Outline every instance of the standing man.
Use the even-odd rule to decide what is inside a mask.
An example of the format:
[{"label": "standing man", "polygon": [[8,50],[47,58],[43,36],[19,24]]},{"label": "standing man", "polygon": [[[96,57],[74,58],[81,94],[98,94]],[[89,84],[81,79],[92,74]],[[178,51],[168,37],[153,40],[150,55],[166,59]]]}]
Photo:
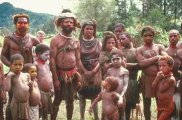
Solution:
[{"label": "standing man", "polygon": [[4,39],[4,43],[1,54],[1,59],[4,65],[9,66],[10,64],[10,58],[13,54],[17,54],[17,53],[21,54],[24,58],[25,59],[25,63],[33,63],[32,47],[37,45],[38,43],[39,45],[39,40],[35,37],[29,34],[28,35],[29,25],[29,16],[26,14],[21,13],[19,14],[15,14],[13,18],[16,31],[11,34],[13,35],[7,36]]},{"label": "standing man", "polygon": [[173,58],[174,62],[173,70],[172,71],[174,76],[177,82],[180,78],[180,72],[179,74],[178,70],[181,64],[181,62],[179,54],[176,52],[180,49],[178,48],[177,47],[178,42],[180,39],[180,35],[179,31],[178,31],[174,29],[172,30],[170,30],[169,33],[169,45],[166,49],[166,51],[170,57],[171,56]]},{"label": "standing man", "polygon": [[[75,15],[69,12],[65,12],[67,13],[61,13],[58,17],[55,23],[56,23],[56,27],[60,29],[60,33],[53,37],[50,44],[50,51],[51,49],[50,58],[50,68],[52,72],[53,76],[53,80],[55,93],[55,98],[53,102],[53,113],[51,116],[51,120],[56,120],[57,115],[59,108],[59,106],[62,100],[65,100],[66,104],[67,118],[67,120],[71,120],[72,118],[73,111],[74,105],[73,105],[75,89],[79,89],[79,79],[78,81],[79,76],[77,70],[77,68],[81,68],[82,71],[84,69],[80,59],[80,48],[79,41],[75,39],[72,35],[72,33],[77,25],[77,21]],[[85,69],[84,72],[86,72]]]},{"label": "standing man", "polygon": [[147,26],[143,28],[141,33],[144,43],[145,44],[140,47],[138,47],[136,52],[137,60],[142,70],[142,74],[140,80],[140,89],[142,93],[144,105],[144,112],[145,120],[151,120],[151,113],[150,109],[151,103],[151,98],[154,97],[154,91],[152,88],[152,83],[154,80],[159,70],[158,63],[157,63],[160,56],[163,55],[167,55],[167,54],[163,45],[159,44],[156,44],[152,41],[154,40],[155,32],[153,28],[149,26]]},{"label": "standing man", "polygon": [[[19,14],[14,15],[13,19],[15,27],[16,30],[10,36],[6,36],[4,39],[4,43],[2,49],[1,55],[1,59],[2,63],[9,67],[10,65],[10,57],[15,54],[21,54],[24,58],[24,63],[33,63],[33,60],[32,47],[38,45],[36,44],[40,44],[39,43],[38,39],[37,39],[33,36],[29,34],[28,35],[29,25],[29,16],[26,14],[21,13]],[[12,94],[10,90],[9,92],[9,99],[6,111],[6,120],[12,120],[9,106],[12,98]]]}]

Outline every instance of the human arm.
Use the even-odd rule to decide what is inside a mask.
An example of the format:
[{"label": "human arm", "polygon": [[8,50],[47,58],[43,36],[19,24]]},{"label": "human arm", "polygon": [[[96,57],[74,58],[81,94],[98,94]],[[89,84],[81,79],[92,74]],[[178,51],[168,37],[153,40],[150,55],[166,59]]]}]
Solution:
[{"label": "human arm", "polygon": [[5,78],[4,74],[3,65],[0,61],[0,87],[3,87],[3,83]]},{"label": "human arm", "polygon": [[159,71],[157,74],[157,75],[154,80],[152,84],[152,87],[155,88],[158,84],[159,81],[164,78],[164,76],[162,72],[163,71]]},{"label": "human arm", "polygon": [[10,65],[10,59],[9,61],[10,55],[10,44],[9,46],[10,42],[9,44],[9,39],[5,37],[4,40],[4,41],[1,53],[1,59],[2,63],[9,67]]},{"label": "human arm", "polygon": [[176,83],[175,85],[176,82],[174,78],[173,76],[173,78],[169,78],[165,79],[165,85],[164,83],[161,89],[160,87],[160,92],[163,93],[164,93],[172,87],[175,87]]},{"label": "human arm", "polygon": [[15,73],[14,73],[10,71],[5,78],[4,83],[3,81],[4,86],[4,90],[7,91],[9,91],[11,88],[11,83],[14,76],[15,78]]},{"label": "human arm", "polygon": [[157,55],[151,56],[148,58],[145,57],[142,53],[142,51],[145,51],[140,47],[136,49],[136,53],[138,64],[142,67],[146,67],[151,65],[157,62],[160,56],[161,55]]},{"label": "human arm", "polygon": [[93,110],[93,109],[96,105],[102,98],[102,96],[103,92],[101,92],[94,100],[89,108],[88,112],[89,111],[90,114]]},{"label": "human arm", "polygon": [[52,73],[53,83],[55,90],[59,90],[60,88],[60,81],[58,79],[56,68],[56,63],[55,59],[56,61],[57,50],[57,46],[56,39],[52,39],[50,45],[50,69]]}]

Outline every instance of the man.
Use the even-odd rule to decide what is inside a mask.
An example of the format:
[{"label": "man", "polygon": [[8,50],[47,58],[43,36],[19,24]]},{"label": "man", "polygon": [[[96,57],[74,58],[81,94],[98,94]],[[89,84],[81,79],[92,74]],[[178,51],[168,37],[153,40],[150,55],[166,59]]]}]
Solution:
[{"label": "man", "polygon": [[176,52],[180,49],[178,48],[177,47],[178,41],[180,40],[180,36],[179,31],[178,31],[174,29],[172,30],[170,30],[169,33],[169,45],[166,49],[166,51],[168,54],[168,55],[172,57],[174,61],[174,64],[173,71],[172,71],[174,76],[177,82],[180,78],[180,73],[179,75],[178,70],[181,64],[181,62],[179,54]]},{"label": "man", "polygon": [[10,56],[14,55],[12,54],[17,54],[17,53],[21,54],[24,58],[25,59],[25,63],[33,63],[32,47],[38,45],[36,44],[40,44],[39,43],[38,39],[37,39],[33,36],[29,34],[28,35],[29,25],[29,16],[27,14],[19,13],[21,14],[16,14],[13,19],[14,19],[14,23],[16,31],[11,34],[13,35],[7,36],[4,39],[4,43],[1,54],[1,59],[4,65],[9,66],[10,64]]},{"label": "man", "polygon": [[44,43],[45,41],[44,42],[45,36],[45,32],[40,30],[37,32],[37,37],[40,42],[40,43]]},{"label": "man", "polygon": [[78,78],[79,76],[77,71],[77,67],[83,69],[84,69],[82,63],[81,65],[80,56],[80,46],[78,40],[75,39],[72,35],[72,33],[77,25],[77,21],[75,15],[69,12],[65,12],[67,13],[61,13],[58,17],[55,23],[57,27],[61,29],[59,34],[52,38],[50,45],[50,51],[51,49],[50,58],[50,68],[52,72],[53,76],[53,80],[55,93],[55,98],[53,102],[53,113],[51,116],[51,120],[56,120],[57,115],[59,108],[59,106],[62,100],[65,100],[66,102],[67,120],[71,120],[72,119],[73,109],[74,105],[73,105],[75,88],[79,89],[79,82]]},{"label": "man", "polygon": [[143,28],[141,34],[143,38],[144,42],[144,45],[140,46],[142,47],[137,48],[136,54],[137,58],[137,60],[139,64],[140,65],[142,70],[142,74],[140,80],[140,89],[142,93],[143,97],[144,107],[144,112],[145,120],[151,120],[151,113],[150,109],[151,103],[151,98],[154,97],[154,91],[152,88],[152,83],[154,80],[156,76],[159,69],[157,62],[160,56],[163,55],[167,55],[167,54],[163,45],[159,44],[156,44],[152,41],[154,40],[155,32],[152,27],[147,26]]},{"label": "man", "polygon": [[[40,44],[39,43],[38,39],[37,39],[33,36],[29,34],[28,35],[29,25],[29,17],[27,14],[19,13],[21,14],[17,14],[13,17],[15,28],[16,30],[10,36],[6,36],[4,39],[4,43],[2,49],[1,55],[1,59],[2,63],[9,67],[10,65],[10,57],[15,54],[21,54],[24,58],[24,62],[27,63],[33,63],[32,47],[38,45],[36,44]],[[9,99],[7,108],[6,113],[6,120],[11,120],[11,116],[10,112],[9,105],[11,101],[12,95],[11,90],[9,93]]]}]

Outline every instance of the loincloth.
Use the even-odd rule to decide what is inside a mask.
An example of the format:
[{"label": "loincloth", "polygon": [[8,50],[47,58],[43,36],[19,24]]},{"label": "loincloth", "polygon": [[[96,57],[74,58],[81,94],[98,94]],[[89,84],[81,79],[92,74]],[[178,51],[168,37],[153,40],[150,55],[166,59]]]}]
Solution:
[{"label": "loincloth", "polygon": [[30,120],[39,120],[39,106],[30,106],[29,108]]},{"label": "loincloth", "polygon": [[53,110],[53,106],[51,96],[52,98],[52,93],[50,92],[45,92],[40,90],[41,96],[41,101],[42,105],[41,112],[48,114],[51,114]]},{"label": "loincloth", "polygon": [[138,84],[137,80],[132,80],[130,79],[128,83],[128,87],[126,93],[125,92],[126,100],[126,104],[132,107],[133,108],[134,108],[136,107],[136,103],[139,102],[139,93]]}]

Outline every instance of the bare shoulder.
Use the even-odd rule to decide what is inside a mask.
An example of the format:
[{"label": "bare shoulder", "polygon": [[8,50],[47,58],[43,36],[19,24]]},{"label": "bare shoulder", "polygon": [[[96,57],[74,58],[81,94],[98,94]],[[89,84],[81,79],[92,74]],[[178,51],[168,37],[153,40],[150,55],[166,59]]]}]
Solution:
[{"label": "bare shoulder", "polygon": [[165,49],[164,45],[160,44],[156,44],[154,45],[160,48]]},{"label": "bare shoulder", "polygon": [[51,40],[50,45],[54,44],[54,45],[58,43],[60,38],[59,34],[55,35]]},{"label": "bare shoulder", "polygon": [[122,72],[127,75],[129,74],[129,72],[126,68],[122,67]]},{"label": "bare shoulder", "polygon": [[40,43],[38,39],[34,36],[30,34],[29,35],[29,36],[35,45],[39,43]]}]

